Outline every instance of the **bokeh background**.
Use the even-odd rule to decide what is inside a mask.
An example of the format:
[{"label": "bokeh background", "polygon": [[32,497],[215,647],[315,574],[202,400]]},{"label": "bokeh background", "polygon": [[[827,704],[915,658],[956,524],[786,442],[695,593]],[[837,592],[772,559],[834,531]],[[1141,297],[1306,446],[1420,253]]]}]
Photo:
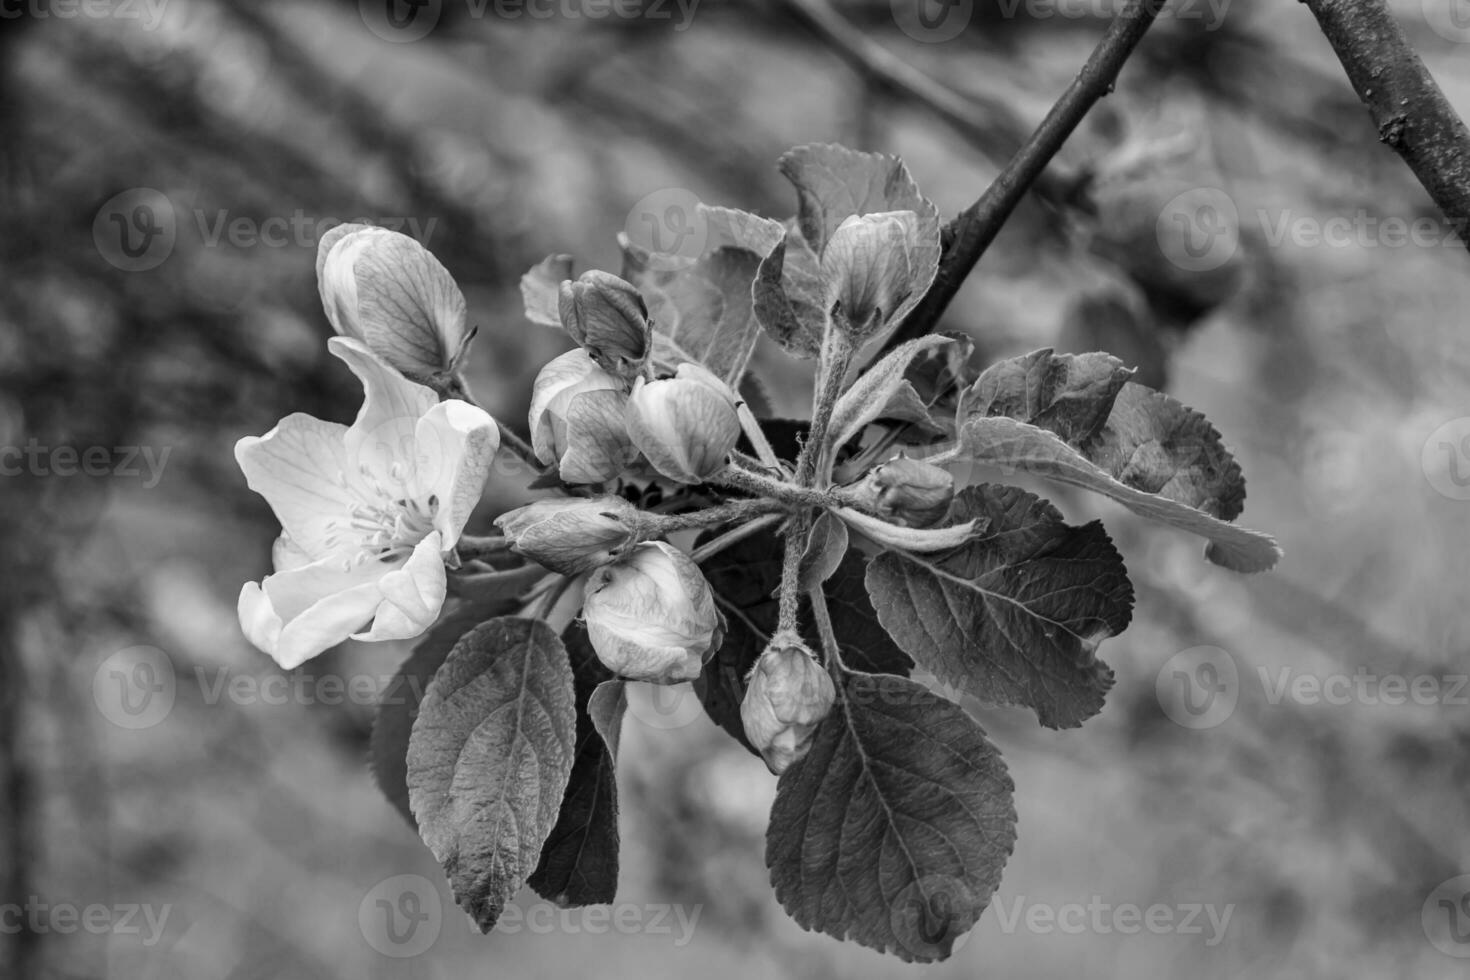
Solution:
[{"label": "bokeh background", "polygon": [[[568,341],[522,319],[517,278],[550,251],[616,270],[616,237],[695,199],[785,218],[795,200],[773,165],[791,144],[830,140],[899,154],[946,216],[972,202],[1081,65],[1114,5],[1106,0],[961,0],[916,19],[916,0],[840,0],[835,12],[871,42],[937,82],[960,114],[937,112],[810,29],[811,0],[631,1],[614,9],[576,0],[534,8],[443,0],[396,28],[381,3],[228,0],[3,0],[0,10],[0,446],[38,449],[0,481],[0,903],[108,907],[101,933],[0,915],[0,977],[142,980],[620,976],[931,977],[1452,977],[1470,969],[1470,908],[1455,877],[1470,871],[1470,602],[1470,257],[1376,133],[1303,5],[1265,0],[1174,0],[1121,79],[986,257],[946,318],[993,357],[1037,348],[1109,349],[1219,425],[1250,478],[1245,523],[1277,533],[1288,556],[1275,573],[1244,579],[1202,562],[1199,542],[1066,492],[1049,494],[1072,519],[1106,518],[1139,593],[1134,625],[1099,651],[1120,675],[1105,711],[1080,731],[1043,731],[1026,712],[972,706],[1001,748],[1016,782],[1020,838],[995,904],[949,963],[919,969],[797,928],[775,904],[763,864],[763,830],[775,780],[684,701],[636,694],[620,757],[623,927],[520,897],[527,926],[482,938],[455,908],[431,855],[376,790],[364,764],[372,704],[406,649],[350,643],[286,678],[239,635],[233,606],[240,584],[265,572],[275,525],[234,467],[232,444],[294,410],[349,421],[356,382],[328,353],[314,277],[315,239],[332,221],[364,217],[414,230],[460,280],[479,331],[470,376],[485,407],[520,429],[534,371]],[[1395,8],[1455,106],[1470,112],[1470,9],[1460,0],[1407,0]],[[418,956],[373,934],[375,904],[400,875],[420,875],[443,905]],[[1176,926],[1125,935],[1107,914],[1047,927],[1048,909],[1163,906]],[[808,382],[774,348],[757,353],[784,412],[800,411]],[[106,449],[104,473],[70,473],[62,447]],[[140,716],[119,702],[133,680],[169,690]],[[491,486],[479,521],[517,497],[515,487]],[[168,917],[156,931],[117,912],[130,905]],[[156,224],[135,224],[131,255],[119,235],[145,203]],[[1426,222],[1411,242],[1389,220]]]}]

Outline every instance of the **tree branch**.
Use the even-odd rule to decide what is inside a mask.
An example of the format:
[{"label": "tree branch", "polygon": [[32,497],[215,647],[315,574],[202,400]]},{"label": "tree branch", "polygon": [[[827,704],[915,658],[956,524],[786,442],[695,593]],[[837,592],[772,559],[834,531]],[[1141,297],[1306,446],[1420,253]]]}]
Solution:
[{"label": "tree branch", "polygon": [[947,225],[943,234],[943,252],[938,273],[932,286],[888,342],[887,349],[932,331],[983,253],[1014,210],[1091,108],[1112,90],[1122,68],[1168,0],[1131,0],[1110,23],[1105,34],[1075,79],[1028,140],[979,199]]},{"label": "tree branch", "polygon": [[1470,130],[1452,108],[1383,0],[1305,0],[1378,128],[1379,139],[1401,156],[1455,229],[1463,232],[1470,217]]}]

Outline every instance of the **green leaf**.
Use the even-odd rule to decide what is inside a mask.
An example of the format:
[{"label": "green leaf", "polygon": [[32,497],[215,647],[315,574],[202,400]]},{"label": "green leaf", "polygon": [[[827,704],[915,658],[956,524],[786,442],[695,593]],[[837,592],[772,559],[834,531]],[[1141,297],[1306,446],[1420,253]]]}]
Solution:
[{"label": "green leaf", "polygon": [[[773,531],[762,531],[718,553],[701,566],[727,622],[725,640],[693,685],[710,718],[748,748],[739,712],[747,676],[775,630],[778,618],[778,603],[775,596],[781,577],[782,541]],[[855,552],[848,552],[824,586],[834,623],[834,628],[846,665],[860,671],[906,675],[913,663],[882,628],[864,587],[864,562]],[[813,634],[805,639],[815,650],[820,644]],[[809,624],[811,619],[803,607],[802,622]]]},{"label": "green leaf", "polygon": [[561,639],[542,621],[507,617],[488,621],[462,637],[427,689],[410,737],[407,780],[411,807],[425,843],[443,866],[458,901],[485,933],[495,924],[504,907],[535,869],[543,845],[555,825],[572,767],[577,738],[572,671]]},{"label": "green leaf", "polygon": [[946,959],[956,939],[975,924],[997,887],[1016,840],[1012,781],[999,755],[983,731],[961,708],[906,679],[890,675],[844,674],[833,712],[820,724],[808,755],[781,776],[767,837],[766,860],[778,900],[799,925],[921,963]]},{"label": "green leaf", "polygon": [[[962,450],[979,462],[987,462],[1072,485],[1111,497],[1141,516],[1205,537],[1209,542],[1205,554],[1210,561],[1238,572],[1260,572],[1275,566],[1283,553],[1273,537],[1222,521],[1188,503],[1138,487],[1155,486],[1174,492],[1183,492],[1202,485],[1189,477],[1190,466],[1176,470],[1177,461],[1167,449],[1153,456],[1136,447],[1133,453],[1114,453],[1114,462],[1129,461],[1124,473],[1134,484],[1124,483],[1052,433],[1014,420],[1000,417],[969,420],[961,431]],[[1195,456],[1195,466],[1211,467],[1207,454]]]},{"label": "green leaf", "polygon": [[898,402],[901,406],[906,404],[922,412],[924,407],[917,393],[905,378],[910,363],[923,352],[953,343],[953,339],[942,335],[928,335],[902,344],[866,370],[838,400],[834,408],[830,426],[832,445],[841,445],[861,433],[866,426],[892,409],[896,396],[906,393]]},{"label": "green leaf", "polygon": [[612,726],[614,712],[619,723],[622,715],[615,704],[592,710],[598,692],[611,683],[612,676],[596,657],[582,624],[569,628],[563,638],[573,670],[576,711],[576,750],[568,785],[555,826],[547,838],[537,867],[527,882],[538,894],[566,908],[614,901],[619,869],[618,809],[615,776],[615,741],[610,742],[598,722],[598,715],[603,715],[603,726]]},{"label": "green leaf", "polygon": [[1105,353],[1055,355],[1049,347],[996,363],[986,369],[967,392],[964,411],[977,416],[1006,416],[1052,431],[1072,445],[1081,445],[1096,435],[1108,419],[1116,398],[1133,373],[1120,360]]},{"label": "green leaf", "polygon": [[1075,727],[1099,711],[1113,680],[1112,671],[1094,657],[1097,646],[1129,625],[1133,595],[1124,564],[1099,521],[1080,527],[1068,526],[1050,503],[1017,488],[987,485],[963,489],[951,507],[950,522],[976,521],[989,526],[977,539],[948,553],[926,555],[888,551],[870,562],[866,586],[883,626],[906,652],[937,677],[988,703],[1027,705],[1047,727]]},{"label": "green leaf", "polygon": [[653,360],[656,366],[669,372],[685,361],[699,362],[734,387],[744,372],[761,330],[754,312],[753,284],[760,264],[781,242],[784,232],[781,223],[729,208],[711,208],[699,204],[699,225],[706,231],[703,253],[695,259],[650,252],[621,234],[618,239],[624,254],[623,277],[640,289],[654,324]]},{"label": "green leaf", "polygon": [[559,328],[562,326],[559,313],[558,290],[561,282],[573,278],[573,261],[571,255],[550,255],[522,276],[520,284],[526,318],[534,324]]},{"label": "green leaf", "polygon": [[1167,395],[1130,382],[1119,393],[1105,427],[1083,450],[1089,459],[1124,485],[1189,505],[1223,521],[1233,521],[1243,512],[1246,490],[1241,468],[1223,444],[1219,433],[1204,416]]},{"label": "green leaf", "polygon": [[[480,622],[510,611],[516,605],[515,596],[531,582],[518,570],[477,575],[483,590],[473,599],[452,599],[441,618],[419,642],[380,696],[369,744],[369,764],[380,790],[412,827],[416,825],[410,806],[407,782],[407,757],[412,726],[429,682],[462,636]],[[495,578],[494,587],[486,587],[489,578]],[[532,568],[538,578],[543,570]]]},{"label": "green leaf", "polygon": [[923,196],[900,158],[880,153],[863,153],[834,144],[809,144],[789,150],[777,163],[781,172],[795,186],[798,196],[798,227],[814,254],[820,258],[836,229],[849,216],[908,210],[917,216],[917,244],[911,248],[908,263],[917,275],[909,284],[908,298],[895,310],[884,310],[886,322],[896,324],[917,304],[932,283],[941,252],[941,223],[936,206]]},{"label": "green leaf", "polygon": [[813,359],[818,356],[827,322],[827,315],[824,309],[824,290],[817,258],[794,227],[761,263],[753,287],[754,313],[762,328],[788,353],[800,359]]}]

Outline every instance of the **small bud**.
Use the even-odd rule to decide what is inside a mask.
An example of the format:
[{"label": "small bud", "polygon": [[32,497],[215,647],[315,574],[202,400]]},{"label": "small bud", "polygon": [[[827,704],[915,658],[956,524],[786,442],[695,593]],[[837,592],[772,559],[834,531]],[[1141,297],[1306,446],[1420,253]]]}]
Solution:
[{"label": "small bud", "polygon": [[662,541],[641,543],[619,561],[594,570],[585,588],[584,615],[590,640],[601,662],[621,677],[661,684],[674,684],[695,679],[700,673],[705,656],[718,648],[723,639],[723,624],[707,582],[690,556]]},{"label": "small bud", "polygon": [[700,484],[722,470],[741,433],[736,397],[727,384],[701,366],[687,362],[679,367],[674,378],[636,383],[628,402],[627,427],[632,444],[646,456],[653,468],[666,478],[688,484]]},{"label": "small bud", "polygon": [[541,463],[558,465],[561,478],[569,483],[602,483],[615,477],[630,465],[636,455],[628,438],[625,420],[627,397],[624,383],[595,364],[585,351],[576,349],[556,357],[541,370],[534,384],[529,416],[533,450]]},{"label": "small bud", "polygon": [[806,646],[794,637],[784,641],[778,636],[758,659],[747,680],[747,689],[741,705],[741,718],[747,738],[760,753],[773,773],[779,775],[807,754],[818,725],[829,713],[835,701],[835,687],[830,676]]},{"label": "small bud", "polygon": [[505,513],[494,522],[511,542],[511,550],[527,557],[550,570],[566,575],[577,575],[612,562],[633,539],[632,524],[636,518],[636,508],[621,497],[604,496],[596,498],[565,498],[537,501]]},{"label": "small bud", "polygon": [[364,341],[371,351],[409,379],[442,388],[449,383],[466,354],[474,332],[466,327],[466,300],[449,272],[423,245],[408,236],[379,227],[359,224],[343,224],[330,229],[319,241],[316,267],[320,294],[329,320],[336,333]]},{"label": "small bud", "polygon": [[926,461],[900,456],[874,468],[861,483],[855,496],[880,516],[895,523],[914,528],[932,527],[947,515],[954,496],[954,477],[949,471]]},{"label": "small bud", "polygon": [[584,273],[577,281],[563,281],[559,286],[558,307],[561,323],[573,339],[607,372],[630,381],[641,373],[651,349],[652,330],[645,304],[638,290],[620,277],[602,271],[595,270]]},{"label": "small bud", "polygon": [[827,310],[837,306],[856,339],[862,340],[871,336],[887,323],[911,295],[917,275],[914,252],[921,244],[918,217],[912,210],[850,216],[839,225],[826,245],[821,258]]}]

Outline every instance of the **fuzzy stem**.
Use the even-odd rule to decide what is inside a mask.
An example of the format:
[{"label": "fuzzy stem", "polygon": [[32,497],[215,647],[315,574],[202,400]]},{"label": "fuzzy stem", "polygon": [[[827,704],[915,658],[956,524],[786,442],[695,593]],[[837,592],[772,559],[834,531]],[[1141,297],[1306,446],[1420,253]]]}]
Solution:
[{"label": "fuzzy stem", "polygon": [[[834,320],[828,327],[823,343],[821,362],[813,403],[812,420],[807,439],[798,458],[796,474],[797,483],[803,487],[814,487],[819,475],[825,478],[826,473],[819,473],[819,465],[828,454],[825,445],[835,403],[841,395],[854,351],[854,345],[845,328],[846,324]],[[842,317],[840,310],[835,316]]]},{"label": "fuzzy stem", "polygon": [[779,595],[778,633],[784,632],[794,634],[798,633],[798,613],[800,590],[800,571],[801,561],[804,556],[812,522],[812,515],[810,510],[804,508],[795,514],[787,525],[784,547],[782,573]]},{"label": "fuzzy stem", "polygon": [[498,536],[476,536],[462,535],[457,542],[456,549],[461,559],[466,560],[484,559],[504,553],[510,549],[511,542],[506,538]]},{"label": "fuzzy stem", "polygon": [[697,564],[702,563],[720,552],[746,538],[776,523],[781,517],[777,514],[769,514],[736,527],[696,548],[691,554],[692,560]]},{"label": "fuzzy stem", "polygon": [[830,670],[843,666],[839,643],[836,638],[825,591],[819,586],[808,591],[811,608],[823,649],[825,662]]},{"label": "fuzzy stem", "polygon": [[707,508],[679,514],[667,515],[641,513],[638,518],[638,529],[640,536],[651,537],[663,536],[677,531],[737,522],[785,509],[785,504],[767,497],[753,500],[737,500]]},{"label": "fuzzy stem", "polygon": [[732,464],[714,478],[714,482],[750,493],[758,497],[769,498],[787,506],[830,506],[832,501],[826,492],[792,484],[785,481],[747,470]]}]

